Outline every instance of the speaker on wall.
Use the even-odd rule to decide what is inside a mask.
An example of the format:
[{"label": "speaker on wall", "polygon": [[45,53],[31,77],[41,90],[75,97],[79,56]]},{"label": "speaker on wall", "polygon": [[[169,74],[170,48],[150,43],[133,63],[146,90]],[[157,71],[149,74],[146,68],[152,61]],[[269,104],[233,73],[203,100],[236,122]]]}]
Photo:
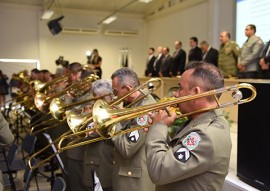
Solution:
[{"label": "speaker on wall", "polygon": [[60,22],[64,17],[65,16],[61,16],[48,22],[48,24],[47,24],[49,29],[53,35],[59,34],[62,30],[62,27]]},{"label": "speaker on wall", "polygon": [[[238,116],[238,138],[237,161],[237,175],[240,179],[256,188],[266,191],[270,191],[270,124],[270,84],[264,83],[251,83],[256,88],[257,92],[257,96],[252,102],[241,105],[239,105]],[[243,90],[244,96],[249,96],[247,95],[251,92]]]}]

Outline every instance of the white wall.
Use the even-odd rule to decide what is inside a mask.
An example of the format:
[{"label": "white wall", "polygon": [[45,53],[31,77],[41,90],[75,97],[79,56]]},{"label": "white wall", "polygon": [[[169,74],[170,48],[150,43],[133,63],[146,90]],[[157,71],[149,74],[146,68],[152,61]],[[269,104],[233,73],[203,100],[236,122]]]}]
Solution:
[{"label": "white wall", "polygon": [[[214,45],[217,49],[219,45],[219,32],[226,29],[234,34],[235,21],[234,20],[234,0],[208,0],[189,8],[175,12],[165,16],[150,20],[146,23],[140,16],[134,15],[120,15],[117,20],[107,27],[111,29],[132,30],[137,30],[140,35],[133,37],[126,37],[104,36],[103,34],[91,35],[74,35],[61,33],[55,36],[51,35],[47,26],[47,22],[40,21],[41,8],[34,7],[16,6],[0,3],[0,58],[19,58],[38,59],[41,63],[41,69],[49,69],[52,73],[56,70],[55,60],[61,55],[71,62],[78,61],[76,62],[86,63],[85,51],[95,48],[99,49],[100,54],[103,58],[103,62],[102,66],[105,78],[109,78],[112,72],[119,68],[118,51],[120,48],[127,47],[132,49],[134,69],[140,77],[143,75],[147,56],[147,51],[150,46],[156,47],[160,45],[168,46],[173,53],[174,47],[174,40],[181,40],[183,43],[183,47],[187,52],[189,48],[188,40],[192,36],[197,36],[200,40],[205,40]],[[96,12],[88,13],[69,12],[64,14],[65,18],[62,21],[63,26],[69,27],[92,28],[98,28],[97,23],[109,13]]]},{"label": "white wall", "polygon": [[215,48],[219,48],[219,33],[224,30],[228,30],[234,36],[235,25],[234,14],[234,0],[207,0],[203,2],[193,6],[165,16],[159,17],[153,20],[148,21],[147,26],[148,26],[147,31],[147,40],[148,46],[152,46],[156,47],[160,45],[169,47],[172,53],[174,50],[174,42],[179,39],[183,44],[183,48],[187,53],[189,49],[189,39],[192,35],[198,37],[199,41],[205,40],[209,43]]}]

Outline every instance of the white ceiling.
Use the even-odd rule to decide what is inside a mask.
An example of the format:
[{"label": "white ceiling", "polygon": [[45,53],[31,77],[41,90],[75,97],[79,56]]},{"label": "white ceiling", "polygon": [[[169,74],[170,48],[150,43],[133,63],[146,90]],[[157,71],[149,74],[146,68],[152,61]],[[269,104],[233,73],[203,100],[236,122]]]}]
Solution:
[{"label": "white ceiling", "polygon": [[118,13],[122,13],[137,14],[144,15],[148,14],[155,9],[157,9],[157,7],[162,5],[169,1],[180,1],[178,0],[153,0],[152,2],[148,3],[139,2],[139,0],[0,0],[0,2],[5,3],[9,3],[23,5],[30,5],[39,6],[45,9],[51,8],[53,9],[57,7],[60,3],[60,7],[64,9],[86,10],[93,11],[99,11],[112,12],[117,11]]}]

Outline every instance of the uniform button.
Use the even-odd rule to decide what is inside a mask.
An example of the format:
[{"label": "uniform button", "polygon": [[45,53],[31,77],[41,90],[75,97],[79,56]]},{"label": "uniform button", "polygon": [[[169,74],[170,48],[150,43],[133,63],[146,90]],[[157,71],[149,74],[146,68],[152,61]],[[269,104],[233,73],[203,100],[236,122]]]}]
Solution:
[{"label": "uniform button", "polygon": [[115,147],[113,147],[114,152],[115,151]]},{"label": "uniform button", "polygon": [[113,161],[113,164],[115,164],[115,161]]},{"label": "uniform button", "polygon": [[89,162],[92,164],[95,162],[91,161]]},{"label": "uniform button", "polygon": [[128,174],[129,176],[133,174],[129,171]]}]

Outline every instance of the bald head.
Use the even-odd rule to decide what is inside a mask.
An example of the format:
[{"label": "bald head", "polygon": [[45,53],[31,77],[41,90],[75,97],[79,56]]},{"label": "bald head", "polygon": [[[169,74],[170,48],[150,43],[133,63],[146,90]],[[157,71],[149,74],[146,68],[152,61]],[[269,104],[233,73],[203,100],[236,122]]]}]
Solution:
[{"label": "bald head", "polygon": [[228,31],[224,31],[220,33],[220,40],[221,44],[223,44],[227,43],[230,39],[230,33]]}]

